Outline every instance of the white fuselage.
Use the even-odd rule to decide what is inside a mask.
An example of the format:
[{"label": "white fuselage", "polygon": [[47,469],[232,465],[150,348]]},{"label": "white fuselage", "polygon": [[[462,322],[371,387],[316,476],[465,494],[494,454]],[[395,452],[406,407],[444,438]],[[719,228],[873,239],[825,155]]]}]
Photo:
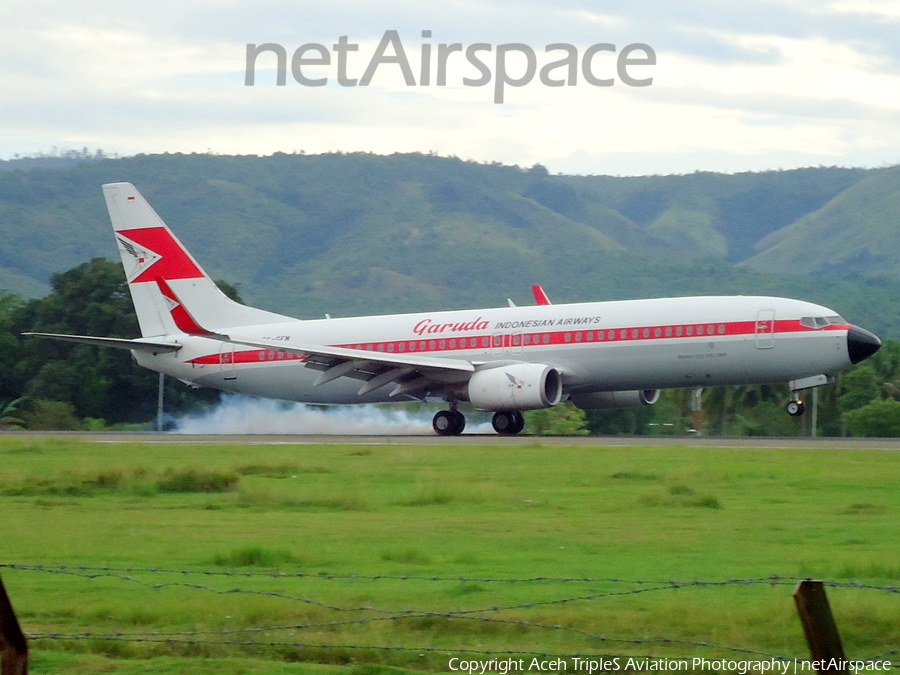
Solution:
[{"label": "white fuselage", "polygon": [[[847,347],[848,324],[842,321],[814,328],[803,317],[836,317],[831,309],[803,301],[770,297],[736,296],[657,299],[519,307],[285,322],[247,327],[239,333],[245,340],[271,343],[312,343],[367,351],[468,360],[477,368],[514,362],[544,363],[560,371],[566,395],[592,392],[781,382],[837,372],[851,365]],[[180,334],[172,337],[184,346],[180,351],[168,354],[133,353],[141,365],[202,386],[263,397],[322,404],[374,403],[399,400],[389,396],[393,387],[383,387],[359,396],[360,381],[344,377],[314,387],[320,372],[306,367],[303,357],[284,350],[251,348],[207,338]]]}]

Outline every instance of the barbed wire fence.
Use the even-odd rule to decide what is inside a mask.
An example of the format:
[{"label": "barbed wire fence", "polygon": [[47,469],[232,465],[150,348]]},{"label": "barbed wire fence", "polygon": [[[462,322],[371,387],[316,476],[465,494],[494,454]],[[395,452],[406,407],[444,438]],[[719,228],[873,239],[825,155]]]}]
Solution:
[{"label": "barbed wire fence", "polygon": [[[677,637],[651,637],[629,638],[602,635],[574,626],[510,617],[505,614],[613,598],[694,589],[763,586],[796,586],[800,579],[778,576],[717,580],[648,580],[612,578],[564,577],[495,578],[471,576],[372,575],[270,571],[196,570],[159,567],[112,567],[0,563],[0,570],[72,576],[88,580],[115,580],[154,590],[176,588],[219,595],[242,595],[278,598],[347,616],[336,620],[220,629],[168,631],[129,631],[35,632],[26,634],[29,639],[65,642],[94,641],[121,643],[163,644],[183,647],[224,646],[256,650],[268,648],[353,652],[404,652],[422,654],[449,654],[495,658],[522,656],[553,659],[583,658],[690,661],[699,653],[729,654],[742,660],[807,661],[808,655],[780,654],[744,646],[734,646]],[[414,608],[392,608],[357,605],[345,606],[269,588],[249,588],[231,584],[224,588],[192,580],[201,577],[220,580],[310,580],[336,582],[468,583],[550,587],[586,584],[611,586],[610,590],[555,595],[510,604],[428,611]],[[521,649],[479,649],[468,647],[335,643],[270,637],[279,633],[305,631],[332,631],[343,628],[401,622],[411,620],[443,620],[565,634],[581,639],[588,648],[576,652],[556,653],[533,648],[534,643]],[[825,581],[826,588],[855,590],[892,595],[900,594],[898,586],[869,584],[855,581]],[[900,644],[884,652],[852,661],[868,663],[890,661],[892,668],[900,667]],[[658,654],[654,648],[693,650],[693,656]],[[616,647],[634,652],[646,647],[648,653],[615,652]],[[152,580],[168,576],[184,580]]]}]

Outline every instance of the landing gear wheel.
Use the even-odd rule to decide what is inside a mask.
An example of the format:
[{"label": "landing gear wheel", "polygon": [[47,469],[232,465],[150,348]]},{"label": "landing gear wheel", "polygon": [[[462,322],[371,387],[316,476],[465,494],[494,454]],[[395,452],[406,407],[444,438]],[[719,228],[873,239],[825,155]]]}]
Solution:
[{"label": "landing gear wheel", "polygon": [[462,413],[455,411],[451,411],[455,418],[454,435],[461,435],[466,425],[466,421],[465,417]]},{"label": "landing gear wheel", "polygon": [[525,423],[523,415],[517,411],[499,411],[494,414],[492,421],[492,426],[497,433],[503,435],[516,435],[522,431]]},{"label": "landing gear wheel", "polygon": [[517,411],[513,413],[515,422],[513,429],[514,429],[513,433],[516,434],[520,433],[524,428],[525,424],[524,415],[520,412]]},{"label": "landing gear wheel", "polygon": [[787,413],[792,416],[800,416],[804,414],[805,410],[805,406],[802,401],[796,400],[798,401],[792,401],[787,404],[786,409]]},{"label": "landing gear wheel", "polygon": [[433,429],[438,435],[445,436],[453,436],[460,435],[464,429],[466,421],[464,415],[456,411],[440,411],[433,417]]}]

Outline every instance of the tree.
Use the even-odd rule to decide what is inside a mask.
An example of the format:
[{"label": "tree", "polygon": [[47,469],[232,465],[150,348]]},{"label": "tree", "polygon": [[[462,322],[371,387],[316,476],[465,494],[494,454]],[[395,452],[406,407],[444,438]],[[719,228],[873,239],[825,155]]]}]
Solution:
[{"label": "tree", "polygon": [[900,437],[900,402],[891,398],[885,400],[877,399],[864,406],[845,413],[843,417],[851,434],[857,437]]},{"label": "tree", "polygon": [[25,414],[26,427],[30,430],[81,430],[81,424],[75,416],[73,406],[67,402],[40,399],[34,402],[31,411]]},{"label": "tree", "polygon": [[845,413],[863,407],[879,396],[881,392],[878,374],[873,366],[866,364],[844,374],[841,383],[843,392],[837,399],[838,408]]},{"label": "tree", "polygon": [[[13,372],[21,390],[8,395],[17,397],[23,394],[32,401],[44,400],[70,403],[76,416],[102,419],[112,423],[143,422],[152,419],[156,410],[158,374],[136,365],[127,350],[100,347],[33,338],[21,341],[16,353],[16,363]],[[132,338],[141,334],[121,264],[96,258],[51,278],[52,293],[46,297],[23,304],[12,313],[14,334],[28,331]],[[168,411],[181,410],[218,399],[218,392],[203,390],[193,393],[170,378],[165,392]]]},{"label": "tree", "polygon": [[21,297],[0,291],[0,375],[0,403],[7,402],[17,397],[18,384],[13,376],[19,347],[19,340],[13,328],[14,314],[24,303]]},{"label": "tree", "polygon": [[537,435],[587,435],[589,432],[585,425],[586,421],[585,412],[567,401],[553,407],[525,412],[526,432]]}]

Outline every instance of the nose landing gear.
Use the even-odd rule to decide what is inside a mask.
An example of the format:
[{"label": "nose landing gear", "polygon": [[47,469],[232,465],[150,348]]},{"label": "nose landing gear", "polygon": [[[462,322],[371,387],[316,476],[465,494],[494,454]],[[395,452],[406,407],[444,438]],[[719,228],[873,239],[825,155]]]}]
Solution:
[{"label": "nose landing gear", "polygon": [[797,399],[789,402],[786,407],[786,411],[789,415],[794,416],[802,416],[805,411],[805,406],[802,400]]}]

